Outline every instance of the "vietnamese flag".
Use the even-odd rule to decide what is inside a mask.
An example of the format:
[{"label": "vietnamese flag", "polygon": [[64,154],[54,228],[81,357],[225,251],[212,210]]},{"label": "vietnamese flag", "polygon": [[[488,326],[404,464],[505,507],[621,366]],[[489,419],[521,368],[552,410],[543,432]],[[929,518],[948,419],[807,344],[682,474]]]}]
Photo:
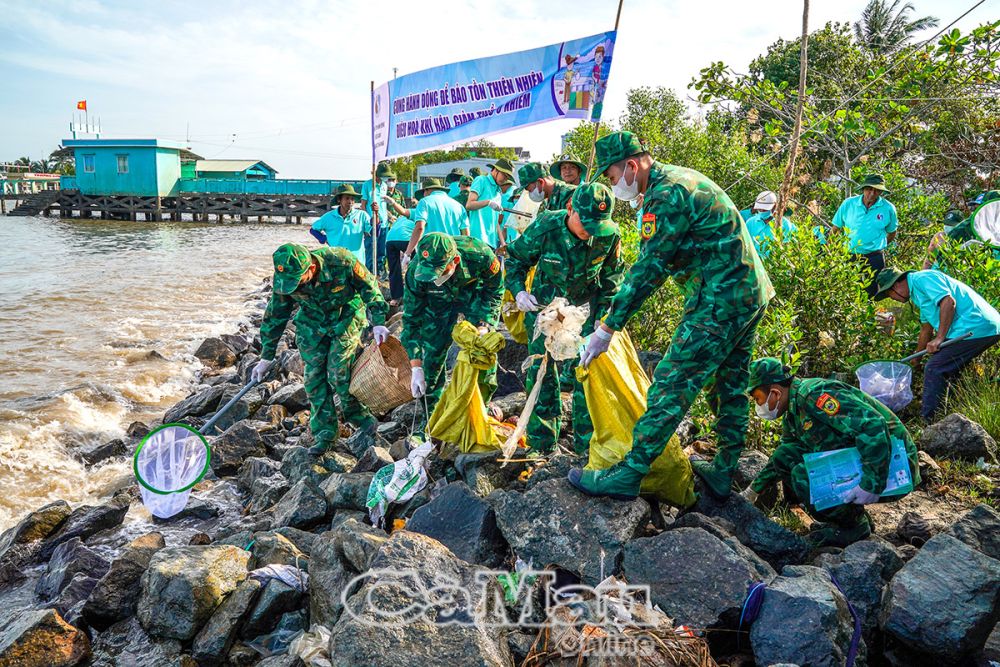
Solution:
[{"label": "vietnamese flag", "polygon": [[86,111],[87,109],[87,101],[85,100],[80,100],[82,101],[78,101],[76,106],[77,110],[82,110]]}]

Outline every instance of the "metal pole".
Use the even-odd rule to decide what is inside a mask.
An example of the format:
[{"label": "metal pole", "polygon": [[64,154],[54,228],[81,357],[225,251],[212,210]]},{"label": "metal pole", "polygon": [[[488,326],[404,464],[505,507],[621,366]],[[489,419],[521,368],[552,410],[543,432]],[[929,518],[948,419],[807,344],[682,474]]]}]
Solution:
[{"label": "metal pole", "polygon": [[[594,128],[591,151],[588,162],[587,174],[593,179],[591,172],[595,158],[596,144],[598,137],[600,122],[599,120],[594,123]],[[616,16],[615,25],[614,29],[617,34],[619,27],[621,14],[624,0],[619,0]]]},{"label": "metal pole", "polygon": [[[370,83],[371,133],[372,131],[372,159],[371,174],[372,190],[370,206],[375,203],[377,195],[375,147],[374,132],[374,82],[373,79]],[[377,285],[378,279],[378,252],[377,245],[378,239],[379,213],[372,207],[372,267]]]}]

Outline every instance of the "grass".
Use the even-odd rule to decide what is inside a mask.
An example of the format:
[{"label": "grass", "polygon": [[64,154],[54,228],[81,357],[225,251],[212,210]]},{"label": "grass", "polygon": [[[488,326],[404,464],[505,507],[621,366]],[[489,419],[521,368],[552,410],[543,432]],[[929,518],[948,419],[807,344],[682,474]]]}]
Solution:
[{"label": "grass", "polygon": [[[977,464],[958,460],[943,459],[937,461],[941,469],[941,479],[938,485],[945,487],[952,493],[968,498],[979,503],[985,503],[1000,510],[1000,487],[996,478],[990,476],[991,471],[981,469]],[[998,473],[992,472],[994,476]]]},{"label": "grass", "polygon": [[959,412],[983,426],[994,439],[1000,442],[1000,384],[993,374],[979,367],[969,369],[951,390],[949,398],[949,412]]}]

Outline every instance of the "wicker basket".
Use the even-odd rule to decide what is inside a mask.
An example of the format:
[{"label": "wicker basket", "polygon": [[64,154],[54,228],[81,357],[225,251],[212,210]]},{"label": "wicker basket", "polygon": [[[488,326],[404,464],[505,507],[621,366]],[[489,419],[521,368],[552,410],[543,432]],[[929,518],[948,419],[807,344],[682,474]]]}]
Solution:
[{"label": "wicker basket", "polygon": [[398,338],[391,336],[380,347],[371,342],[360,354],[353,367],[349,389],[350,393],[375,414],[380,416],[403,404],[413,400],[411,391],[410,360]]}]

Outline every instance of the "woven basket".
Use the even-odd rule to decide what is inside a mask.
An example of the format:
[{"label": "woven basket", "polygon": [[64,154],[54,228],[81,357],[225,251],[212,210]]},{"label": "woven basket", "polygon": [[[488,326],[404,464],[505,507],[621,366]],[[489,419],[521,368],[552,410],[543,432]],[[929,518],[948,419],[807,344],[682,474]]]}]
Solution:
[{"label": "woven basket", "polygon": [[410,360],[398,338],[391,336],[380,347],[372,343],[363,350],[354,364],[349,389],[350,393],[375,414],[380,416],[413,399],[411,391]]}]

